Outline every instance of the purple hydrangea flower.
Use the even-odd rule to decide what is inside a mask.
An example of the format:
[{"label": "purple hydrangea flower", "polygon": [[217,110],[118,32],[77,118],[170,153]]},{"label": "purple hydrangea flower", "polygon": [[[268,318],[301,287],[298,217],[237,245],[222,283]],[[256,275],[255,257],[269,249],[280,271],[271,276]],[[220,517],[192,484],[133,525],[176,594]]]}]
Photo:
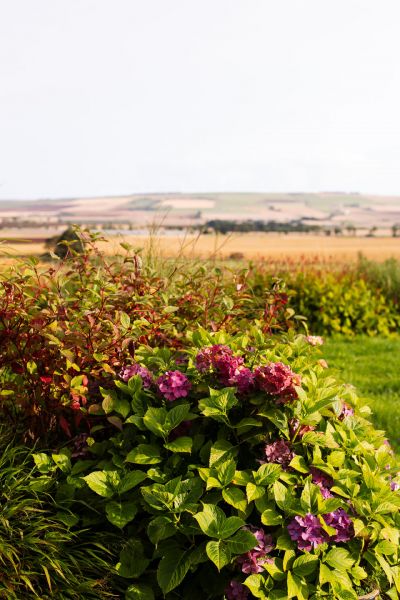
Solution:
[{"label": "purple hydrangea flower", "polygon": [[263,565],[268,562],[272,562],[271,558],[267,556],[268,554],[274,547],[271,536],[266,534],[262,528],[258,529],[252,525],[244,528],[245,529],[251,531],[254,535],[257,541],[256,546],[250,551],[244,554],[237,559],[237,562],[241,567],[242,572],[248,574],[260,573],[264,570]]},{"label": "purple hydrangea flower", "polygon": [[393,480],[391,481],[390,482],[390,487],[391,491],[398,491],[400,488],[400,484],[397,482]]},{"label": "purple hydrangea flower", "polygon": [[238,394],[246,394],[251,392],[254,388],[255,383],[255,379],[254,375],[250,369],[246,367],[240,368],[231,381],[237,388]]},{"label": "purple hydrangea flower", "polygon": [[249,596],[249,592],[248,588],[241,583],[235,580],[231,580],[228,585],[225,589],[224,593],[227,600],[247,600]]},{"label": "purple hydrangea flower", "polygon": [[328,498],[332,497],[332,492],[331,494],[330,489],[333,485],[333,479],[329,476],[320,470],[315,467],[310,467],[310,471],[312,476],[312,482],[320,487],[321,493],[324,498]]},{"label": "purple hydrangea flower", "polygon": [[140,376],[142,380],[142,384],[144,388],[148,389],[152,386],[153,382],[153,377],[151,373],[147,368],[143,367],[137,363],[127,366],[122,369],[120,373],[120,377],[126,382],[132,377],[136,375]]},{"label": "purple hydrangea flower", "polygon": [[283,465],[283,467],[287,467],[293,458],[294,454],[291,449],[288,443],[284,440],[279,440],[265,446],[265,454],[268,462],[273,463],[277,463]]},{"label": "purple hydrangea flower", "polygon": [[191,388],[191,384],[186,375],[176,369],[175,371],[168,371],[163,375],[160,376],[157,381],[157,385],[159,390],[166,400],[171,401],[187,396]]},{"label": "purple hydrangea flower", "polygon": [[282,401],[298,397],[294,387],[300,385],[300,376],[293,372],[290,367],[280,362],[276,363],[271,363],[266,366],[257,367],[255,370],[255,379],[259,388],[268,394],[278,396],[280,396]]},{"label": "purple hydrangea flower", "polygon": [[295,516],[288,526],[288,531],[292,540],[297,542],[298,548],[299,550],[310,551],[317,546],[325,542],[329,541],[329,536],[324,530],[318,518],[310,513],[309,513],[304,516],[306,517]]},{"label": "purple hydrangea flower", "polygon": [[340,508],[335,511],[323,516],[326,524],[336,529],[337,533],[335,535],[331,536],[331,540],[337,542],[345,542],[350,540],[354,535],[354,528],[353,523],[351,519],[344,509]]},{"label": "purple hydrangea flower", "polygon": [[197,355],[195,361],[197,369],[201,372],[206,372],[211,369],[215,371],[221,383],[226,386],[235,384],[235,378],[244,362],[242,357],[234,356],[232,349],[225,345],[218,344],[202,349]]}]

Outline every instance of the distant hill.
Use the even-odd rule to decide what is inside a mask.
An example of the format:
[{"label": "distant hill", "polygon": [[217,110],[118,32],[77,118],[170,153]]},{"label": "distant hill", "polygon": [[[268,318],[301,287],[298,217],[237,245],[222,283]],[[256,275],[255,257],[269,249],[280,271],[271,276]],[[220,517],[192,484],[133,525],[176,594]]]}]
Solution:
[{"label": "distant hill", "polygon": [[389,228],[394,224],[400,224],[400,196],[379,196],[337,192],[305,193],[227,193],[190,193],[138,194],[118,196],[83,198],[46,199],[34,201],[20,201],[16,200],[0,201],[0,222],[14,223],[25,222],[33,223],[72,222],[87,224],[128,223],[138,227],[153,223],[180,226],[201,224],[210,220],[223,219],[240,221],[249,219],[254,220],[274,221],[280,223],[297,221],[307,223],[316,223],[328,226],[384,227]]}]

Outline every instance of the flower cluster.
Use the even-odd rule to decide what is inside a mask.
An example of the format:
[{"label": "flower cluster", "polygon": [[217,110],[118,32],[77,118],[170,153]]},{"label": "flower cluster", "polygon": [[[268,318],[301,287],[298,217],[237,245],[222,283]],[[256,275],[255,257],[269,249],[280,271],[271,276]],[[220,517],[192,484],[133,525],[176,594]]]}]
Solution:
[{"label": "flower cluster", "polygon": [[329,498],[333,496],[329,489],[333,486],[333,482],[332,478],[320,470],[315,467],[311,467],[310,470],[312,477],[312,482],[320,487],[321,493],[324,498]]},{"label": "flower cluster", "polygon": [[325,542],[345,542],[350,540],[354,535],[354,527],[351,519],[344,509],[340,508],[335,511],[324,515],[323,516],[325,523],[336,530],[336,534],[331,536],[324,530],[318,517],[309,513],[304,516],[306,517],[297,516],[288,524],[288,531],[292,540],[297,542],[299,550],[309,551],[321,544]]},{"label": "flower cluster", "polygon": [[249,596],[249,592],[248,588],[241,583],[235,580],[231,580],[226,588],[225,587],[224,593],[227,600],[247,600]]},{"label": "flower cluster", "polygon": [[260,573],[264,570],[262,566],[268,562],[272,562],[272,559],[268,555],[273,548],[272,538],[270,535],[266,535],[263,529],[258,529],[252,526],[249,526],[245,528],[253,533],[257,541],[257,545],[250,551],[241,556],[237,560],[237,562],[241,567],[242,572],[246,574]]},{"label": "flower cluster", "polygon": [[294,456],[294,454],[291,449],[288,443],[284,440],[279,440],[265,446],[265,454],[268,462],[281,464],[285,469],[289,465]]},{"label": "flower cluster", "polygon": [[186,375],[176,369],[175,371],[168,371],[163,375],[160,376],[157,381],[157,385],[158,389],[165,399],[169,401],[173,401],[179,398],[187,397],[191,388],[191,384]]},{"label": "flower cluster", "polygon": [[324,344],[324,339],[320,336],[308,335],[307,337],[306,335],[306,340],[310,345],[315,346],[320,346]]},{"label": "flower cluster", "polygon": [[300,376],[294,373],[290,368],[290,367],[280,362],[276,363],[271,363],[267,366],[257,367],[255,370],[255,379],[259,388],[270,395],[279,396],[282,401],[298,397],[294,387],[300,385]]},{"label": "flower cluster", "polygon": [[143,367],[137,363],[124,367],[119,374],[123,381],[127,382],[132,377],[137,375],[141,376],[143,388],[150,389],[153,383],[153,377],[150,371],[145,367]]},{"label": "flower cluster", "polygon": [[265,392],[270,395],[278,396],[282,402],[297,397],[294,385],[300,385],[300,376],[296,374],[286,365],[280,362],[272,363],[268,365],[257,367],[254,371],[244,366],[243,358],[234,355],[232,349],[225,345],[218,344],[201,349],[195,359],[196,368],[203,373],[213,371],[217,376],[221,384],[228,386],[236,386],[239,393],[244,394],[257,389]]}]

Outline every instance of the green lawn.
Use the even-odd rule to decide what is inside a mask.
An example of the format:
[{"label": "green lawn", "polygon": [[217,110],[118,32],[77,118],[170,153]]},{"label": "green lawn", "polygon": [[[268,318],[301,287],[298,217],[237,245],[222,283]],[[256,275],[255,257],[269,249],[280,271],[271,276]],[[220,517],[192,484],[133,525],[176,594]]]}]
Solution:
[{"label": "green lawn", "polygon": [[372,407],[374,421],[378,427],[386,430],[389,438],[397,453],[400,453],[400,338],[373,338],[361,336],[352,339],[346,338],[328,338],[323,349],[323,354],[330,367],[334,369],[336,376],[347,383],[353,384],[357,389],[359,397]]}]

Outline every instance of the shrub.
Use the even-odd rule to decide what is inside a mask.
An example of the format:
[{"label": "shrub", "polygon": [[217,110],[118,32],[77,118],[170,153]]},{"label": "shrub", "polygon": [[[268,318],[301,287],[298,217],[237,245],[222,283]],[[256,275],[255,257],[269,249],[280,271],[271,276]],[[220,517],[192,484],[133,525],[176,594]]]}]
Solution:
[{"label": "shrub", "polygon": [[34,257],[0,273],[0,356],[1,412],[16,430],[23,432],[25,441],[41,439],[44,444],[54,444],[62,436],[71,437],[90,430],[89,408],[99,397],[99,386],[111,382],[123,364],[133,358],[137,344],[180,348],[186,343],[184,333],[198,325],[217,331],[223,328],[232,332],[241,331],[249,319],[259,319],[261,328],[270,332],[293,326],[293,311],[288,311],[278,286],[271,286],[256,300],[246,285],[246,272],[223,273],[219,268],[175,263],[166,263],[156,270],[149,264],[142,270],[136,253],[125,243],[121,257],[105,258],[98,249],[96,237],[85,236],[86,253],[49,266],[42,266]]},{"label": "shrub", "polygon": [[134,361],[125,364],[114,384],[101,388],[102,402],[95,406],[97,424],[73,458],[67,448],[52,456],[42,453],[35,456],[38,469],[36,484],[45,486],[57,474],[58,493],[82,525],[90,523],[99,538],[107,531],[119,531],[123,545],[115,570],[116,589],[125,590],[125,599],[238,599],[331,598],[355,600],[359,594],[379,588],[395,599],[400,589],[398,552],[400,497],[392,452],[382,433],[371,428],[366,407],[359,408],[352,387],[339,385],[326,374],[313,346],[317,339],[290,335],[279,342],[253,327],[234,338],[223,332],[209,334],[203,329],[188,333],[188,347],[178,350],[145,346],[137,347]]}]

